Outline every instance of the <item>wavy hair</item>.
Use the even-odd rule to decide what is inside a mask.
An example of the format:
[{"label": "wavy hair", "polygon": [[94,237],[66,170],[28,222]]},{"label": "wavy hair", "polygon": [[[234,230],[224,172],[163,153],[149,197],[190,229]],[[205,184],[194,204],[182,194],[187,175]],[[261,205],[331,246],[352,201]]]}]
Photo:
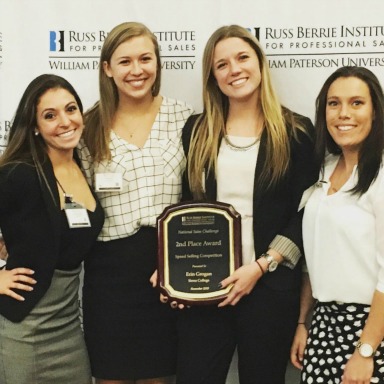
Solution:
[{"label": "wavy hair", "polygon": [[267,132],[267,159],[262,174],[262,181],[270,187],[284,175],[290,164],[290,155],[289,134],[287,128],[287,124],[291,126],[293,131],[301,126],[296,122],[292,112],[281,105],[273,88],[267,59],[257,39],[246,29],[237,25],[229,25],[217,29],[211,36],[206,44],[203,56],[203,112],[195,124],[191,140],[187,170],[190,188],[195,199],[202,199],[205,195],[202,182],[202,175],[206,168],[207,172],[216,171],[217,154],[221,140],[225,133],[225,127],[229,106],[228,97],[222,93],[216,82],[212,69],[215,46],[221,41],[228,38],[240,38],[250,45],[258,57],[261,75],[260,96],[261,108],[265,122],[265,128]]},{"label": "wavy hair", "polygon": [[35,136],[35,129],[37,126],[37,107],[43,95],[48,91],[54,89],[65,89],[74,97],[82,115],[83,113],[83,106],[79,96],[71,84],[65,79],[59,76],[51,74],[44,74],[37,77],[28,85],[21,98],[11,125],[8,144],[3,154],[0,158],[0,167],[10,164],[16,165],[22,163],[30,165],[35,167],[40,183],[44,183],[49,191],[53,201],[56,204],[53,192],[50,187],[43,169],[43,164],[49,160],[46,143],[41,135]]},{"label": "wavy hair", "polygon": [[35,136],[34,131],[37,126],[37,107],[42,96],[48,91],[54,89],[65,89],[74,97],[78,105],[80,112],[83,113],[83,107],[79,96],[71,84],[65,79],[59,76],[51,74],[44,74],[35,78],[27,87],[22,96],[11,124],[8,145],[0,159],[0,166],[10,163],[22,163],[35,164],[39,169],[41,165],[48,157],[45,140],[40,136]]}]

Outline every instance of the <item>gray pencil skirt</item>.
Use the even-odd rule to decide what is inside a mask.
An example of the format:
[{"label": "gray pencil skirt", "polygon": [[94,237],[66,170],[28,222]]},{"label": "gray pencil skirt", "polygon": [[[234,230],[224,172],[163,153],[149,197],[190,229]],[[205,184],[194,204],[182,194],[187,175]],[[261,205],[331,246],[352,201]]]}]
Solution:
[{"label": "gray pencil skirt", "polygon": [[78,296],[80,268],[72,271],[55,270],[50,288],[28,316],[21,323],[13,323],[0,315],[0,384],[91,384],[91,378],[89,361],[80,324]]}]

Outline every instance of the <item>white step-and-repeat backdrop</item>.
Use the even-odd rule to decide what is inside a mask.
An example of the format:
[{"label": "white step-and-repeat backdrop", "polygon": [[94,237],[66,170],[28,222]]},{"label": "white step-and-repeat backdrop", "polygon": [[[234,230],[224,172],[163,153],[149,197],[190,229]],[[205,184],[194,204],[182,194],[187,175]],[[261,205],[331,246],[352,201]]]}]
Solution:
[{"label": "white step-and-repeat backdrop", "polygon": [[78,91],[86,109],[98,100],[98,83],[97,74],[99,53],[104,40],[110,29],[123,21],[140,21],[147,25],[157,36],[161,49],[163,76],[161,94],[187,101],[195,107],[196,111],[201,111],[201,59],[205,43],[212,32],[219,26],[235,23],[246,27],[258,37],[267,54],[275,83],[282,102],[288,107],[313,119],[315,98],[326,77],[337,68],[344,65],[366,66],[375,72],[384,84],[384,0],[152,0],[0,0],[0,151],[6,144],[9,127],[18,102],[27,84],[35,77],[43,73],[56,73],[68,79]]}]

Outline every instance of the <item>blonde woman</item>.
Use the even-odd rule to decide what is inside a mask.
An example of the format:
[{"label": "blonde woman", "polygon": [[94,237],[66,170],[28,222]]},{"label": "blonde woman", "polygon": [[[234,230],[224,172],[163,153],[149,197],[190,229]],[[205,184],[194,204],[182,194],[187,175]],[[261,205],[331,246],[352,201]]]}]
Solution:
[{"label": "blonde woman", "polygon": [[233,285],[229,295],[216,307],[195,307],[179,312],[179,362],[177,376],[179,384],[224,384],[234,350],[238,349],[240,383],[283,384],[291,342],[298,318],[302,251],[301,222],[302,214],[297,212],[303,191],[316,179],[316,168],[312,159],[312,125],[309,119],[293,113],[281,105],[272,87],[267,60],[257,40],[245,28],[232,25],[220,28],[213,33],[206,46],[203,59],[203,86],[204,112],[189,119],[183,132],[183,142],[188,161],[183,199],[223,201],[232,204],[242,217],[242,235],[243,265],[230,276],[221,282],[222,287]]},{"label": "blonde woman", "polygon": [[156,268],[157,244],[156,219],[167,205],[178,202],[181,196],[181,179],[186,164],[181,142],[182,129],[192,110],[187,104],[159,95],[161,66],[158,43],[152,32],[141,23],[130,22],[121,24],[112,29],[105,41],[101,52],[99,81],[100,85],[100,100],[86,115],[85,141],[90,153],[85,146],[82,150],[83,162],[94,185],[106,214],[105,224],[92,255],[85,263],[84,306],[84,328],[93,374],[101,384],[116,383],[170,383],[175,372],[176,356],[176,340],[175,313],[168,307],[160,304],[158,291],[151,287],[149,280]]}]

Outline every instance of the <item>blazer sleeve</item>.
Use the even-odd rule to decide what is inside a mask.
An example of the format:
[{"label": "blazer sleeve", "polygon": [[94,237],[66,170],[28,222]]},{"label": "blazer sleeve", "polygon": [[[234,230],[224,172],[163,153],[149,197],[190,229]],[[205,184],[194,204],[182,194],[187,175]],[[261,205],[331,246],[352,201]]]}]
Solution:
[{"label": "blazer sleeve", "polygon": [[22,302],[5,295],[0,295],[0,313],[13,322],[19,322],[26,316],[43,296],[50,285],[57,258],[57,243],[50,214],[45,203],[39,180],[34,167],[24,164],[19,164],[15,166],[3,168],[0,172],[0,225],[7,248],[8,254],[6,269],[10,270],[17,267],[32,268],[35,272],[34,277],[37,282],[32,292],[14,290],[26,299]]},{"label": "blazer sleeve", "polygon": [[[303,253],[302,230],[302,211],[297,211],[303,192],[318,179],[318,171],[314,157],[314,127],[308,118],[295,115],[303,127],[305,131],[297,130],[295,136],[289,126],[291,150],[290,157],[290,165],[286,174],[277,184],[270,188],[264,189],[256,193],[259,197],[254,208],[254,232],[256,257],[267,251],[274,239],[278,236],[283,236],[294,244],[300,251],[298,264],[292,269],[282,265],[276,271],[264,275],[261,281],[272,289],[277,290],[299,290],[301,279],[300,257]],[[255,185],[256,192],[259,189]]]},{"label": "blazer sleeve", "polygon": [[297,138],[292,137],[291,146],[291,170],[290,168],[291,180],[290,182],[291,186],[291,218],[288,222],[288,225],[282,230],[280,234],[294,242],[303,254],[302,231],[302,222],[303,210],[297,211],[304,191],[316,182],[319,170],[315,162],[314,151],[314,127],[310,119],[299,115],[300,121],[305,129],[305,132],[297,130]]}]

